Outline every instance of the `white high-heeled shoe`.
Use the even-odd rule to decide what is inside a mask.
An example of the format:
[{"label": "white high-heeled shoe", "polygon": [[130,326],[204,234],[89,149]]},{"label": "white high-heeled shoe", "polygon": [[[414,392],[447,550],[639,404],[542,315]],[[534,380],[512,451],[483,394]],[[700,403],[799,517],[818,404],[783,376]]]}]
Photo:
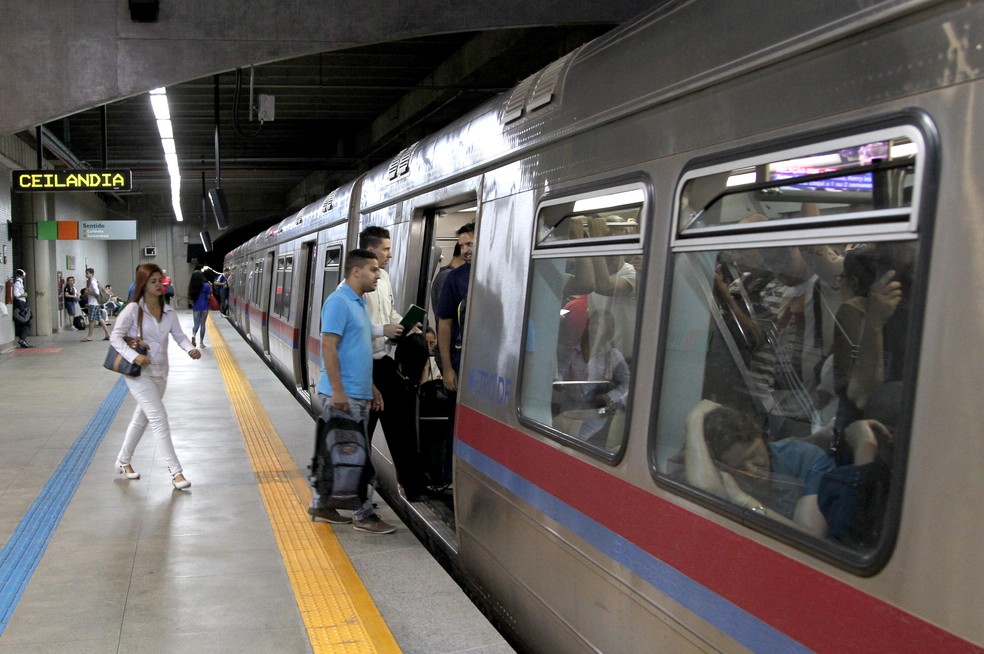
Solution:
[{"label": "white high-heeled shoe", "polygon": [[135,471],[130,464],[124,464],[118,458],[115,462],[115,468],[118,474],[122,474],[126,476],[127,479],[135,480],[140,478],[140,473]]},{"label": "white high-heeled shoe", "polygon": [[[188,488],[191,486],[191,482],[186,479],[182,473],[178,473],[172,477],[172,484],[176,490],[183,490]],[[182,478],[179,481],[178,477]]]}]

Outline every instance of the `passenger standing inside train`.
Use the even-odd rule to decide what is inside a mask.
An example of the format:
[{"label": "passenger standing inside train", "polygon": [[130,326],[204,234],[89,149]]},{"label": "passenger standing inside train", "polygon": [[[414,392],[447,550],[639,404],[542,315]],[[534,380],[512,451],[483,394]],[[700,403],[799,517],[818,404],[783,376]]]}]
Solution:
[{"label": "passenger standing inside train", "polygon": [[392,244],[389,230],[379,226],[370,226],[363,230],[359,239],[360,248],[373,253],[377,258],[379,269],[379,280],[375,290],[364,294],[367,313],[372,324],[373,383],[381,394],[386,407],[385,411],[372,411],[369,418],[368,433],[373,435],[377,421],[381,422],[386,440],[396,468],[398,480],[408,498],[419,496],[425,486],[416,448],[416,433],[412,427],[415,419],[414,396],[404,383],[398,371],[394,357],[394,341],[403,334],[404,328],[399,324],[403,317],[396,311],[392,286],[386,268],[392,255]]},{"label": "passenger standing inside train", "polygon": [[[192,359],[199,359],[201,355],[181,329],[177,312],[164,302],[163,271],[155,264],[142,264],[136,271],[134,301],[127,305],[116,320],[111,338],[112,346],[128,360],[143,367],[138,377],[123,376],[137,404],[115,464],[118,473],[129,479],[139,479],[140,475],[130,464],[132,455],[146,428],[149,424],[157,440],[158,451],[166,464],[175,489],[184,490],[192,485],[183,474],[183,469],[172,444],[170,429],[163,399],[169,370],[167,348],[169,334]],[[147,354],[139,354],[127,345],[125,338],[141,338],[148,350]]]},{"label": "passenger standing inside train", "polygon": [[110,333],[106,326],[105,318],[103,314],[104,310],[99,300],[100,296],[99,284],[94,276],[94,268],[87,268],[85,272],[86,280],[86,290],[87,312],[89,322],[87,336],[81,340],[87,342],[91,341],[92,332],[94,327],[97,323],[103,330],[105,335],[103,340],[110,340]]},{"label": "passenger standing inside train", "polygon": [[26,275],[25,271],[21,269],[17,269],[14,274],[13,295],[13,316],[18,343],[21,348],[29,348],[33,347],[26,339],[30,332],[31,320],[31,313],[27,301],[27,294],[24,281]]},{"label": "passenger standing inside train", "polygon": [[474,244],[475,222],[464,225],[457,230],[458,242],[461,256],[465,263],[451,271],[446,277],[436,312],[438,320],[438,344],[442,365],[443,384],[449,392],[449,415],[447,440],[445,446],[445,463],[443,484],[437,486],[446,486],[451,483],[451,462],[456,399],[458,387],[458,380],[464,332],[464,322]]},{"label": "passenger standing inside train", "polygon": [[[376,255],[368,250],[356,249],[347,253],[344,267],[346,280],[324,302],[321,315],[323,365],[317,388],[322,404],[335,416],[347,418],[361,424],[366,429],[371,409],[384,410],[384,399],[373,384],[372,324],[367,313],[365,295],[377,288],[380,268]],[[380,519],[373,506],[373,480],[368,488],[366,500],[361,508],[353,512],[352,521],[356,530],[380,534],[392,533],[396,528]],[[342,517],[336,510],[322,506],[321,498],[314,494],[308,513],[312,516],[334,523],[348,523],[349,519]],[[366,432],[367,451],[371,451],[371,432]]]}]

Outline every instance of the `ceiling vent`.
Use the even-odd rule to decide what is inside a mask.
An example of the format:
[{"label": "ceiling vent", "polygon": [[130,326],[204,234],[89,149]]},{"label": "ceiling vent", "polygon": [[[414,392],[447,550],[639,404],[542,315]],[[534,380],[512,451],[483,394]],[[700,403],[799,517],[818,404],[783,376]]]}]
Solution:
[{"label": "ceiling vent", "polygon": [[333,207],[334,200],[335,198],[336,190],[333,190],[325,199],[322,205],[321,210],[322,214],[328,213]]},{"label": "ceiling vent", "polygon": [[526,79],[515,88],[507,101],[502,119],[504,124],[512,123],[525,115],[528,116],[536,110],[551,104],[559,93],[564,73],[580,49],[579,48],[549,65],[536,74]]},{"label": "ceiling vent", "polygon": [[410,167],[410,160],[417,143],[414,144],[400,152],[391,162],[388,169],[388,179],[392,181],[409,173]]}]

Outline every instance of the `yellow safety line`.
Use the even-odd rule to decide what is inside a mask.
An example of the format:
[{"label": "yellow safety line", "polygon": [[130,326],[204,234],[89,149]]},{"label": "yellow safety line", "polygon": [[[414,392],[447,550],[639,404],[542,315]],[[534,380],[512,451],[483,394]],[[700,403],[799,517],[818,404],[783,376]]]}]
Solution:
[{"label": "yellow safety line", "polygon": [[215,353],[259,486],[314,652],[351,653],[375,652],[382,654],[401,651],[389,629],[329,525],[325,523],[312,523],[306,511],[311,495],[307,484],[272,424],[259,399],[213,321],[209,329]]}]

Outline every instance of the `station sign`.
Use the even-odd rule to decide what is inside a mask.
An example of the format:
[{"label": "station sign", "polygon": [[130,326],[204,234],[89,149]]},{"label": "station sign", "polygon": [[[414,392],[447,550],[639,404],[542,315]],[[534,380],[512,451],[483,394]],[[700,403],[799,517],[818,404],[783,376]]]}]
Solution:
[{"label": "station sign", "polygon": [[12,170],[12,187],[14,191],[25,192],[123,192],[132,190],[132,171],[121,169],[100,170],[95,168],[84,170]]},{"label": "station sign", "polygon": [[105,221],[42,221],[37,223],[37,240],[135,240],[137,233],[137,220],[107,220]]}]

